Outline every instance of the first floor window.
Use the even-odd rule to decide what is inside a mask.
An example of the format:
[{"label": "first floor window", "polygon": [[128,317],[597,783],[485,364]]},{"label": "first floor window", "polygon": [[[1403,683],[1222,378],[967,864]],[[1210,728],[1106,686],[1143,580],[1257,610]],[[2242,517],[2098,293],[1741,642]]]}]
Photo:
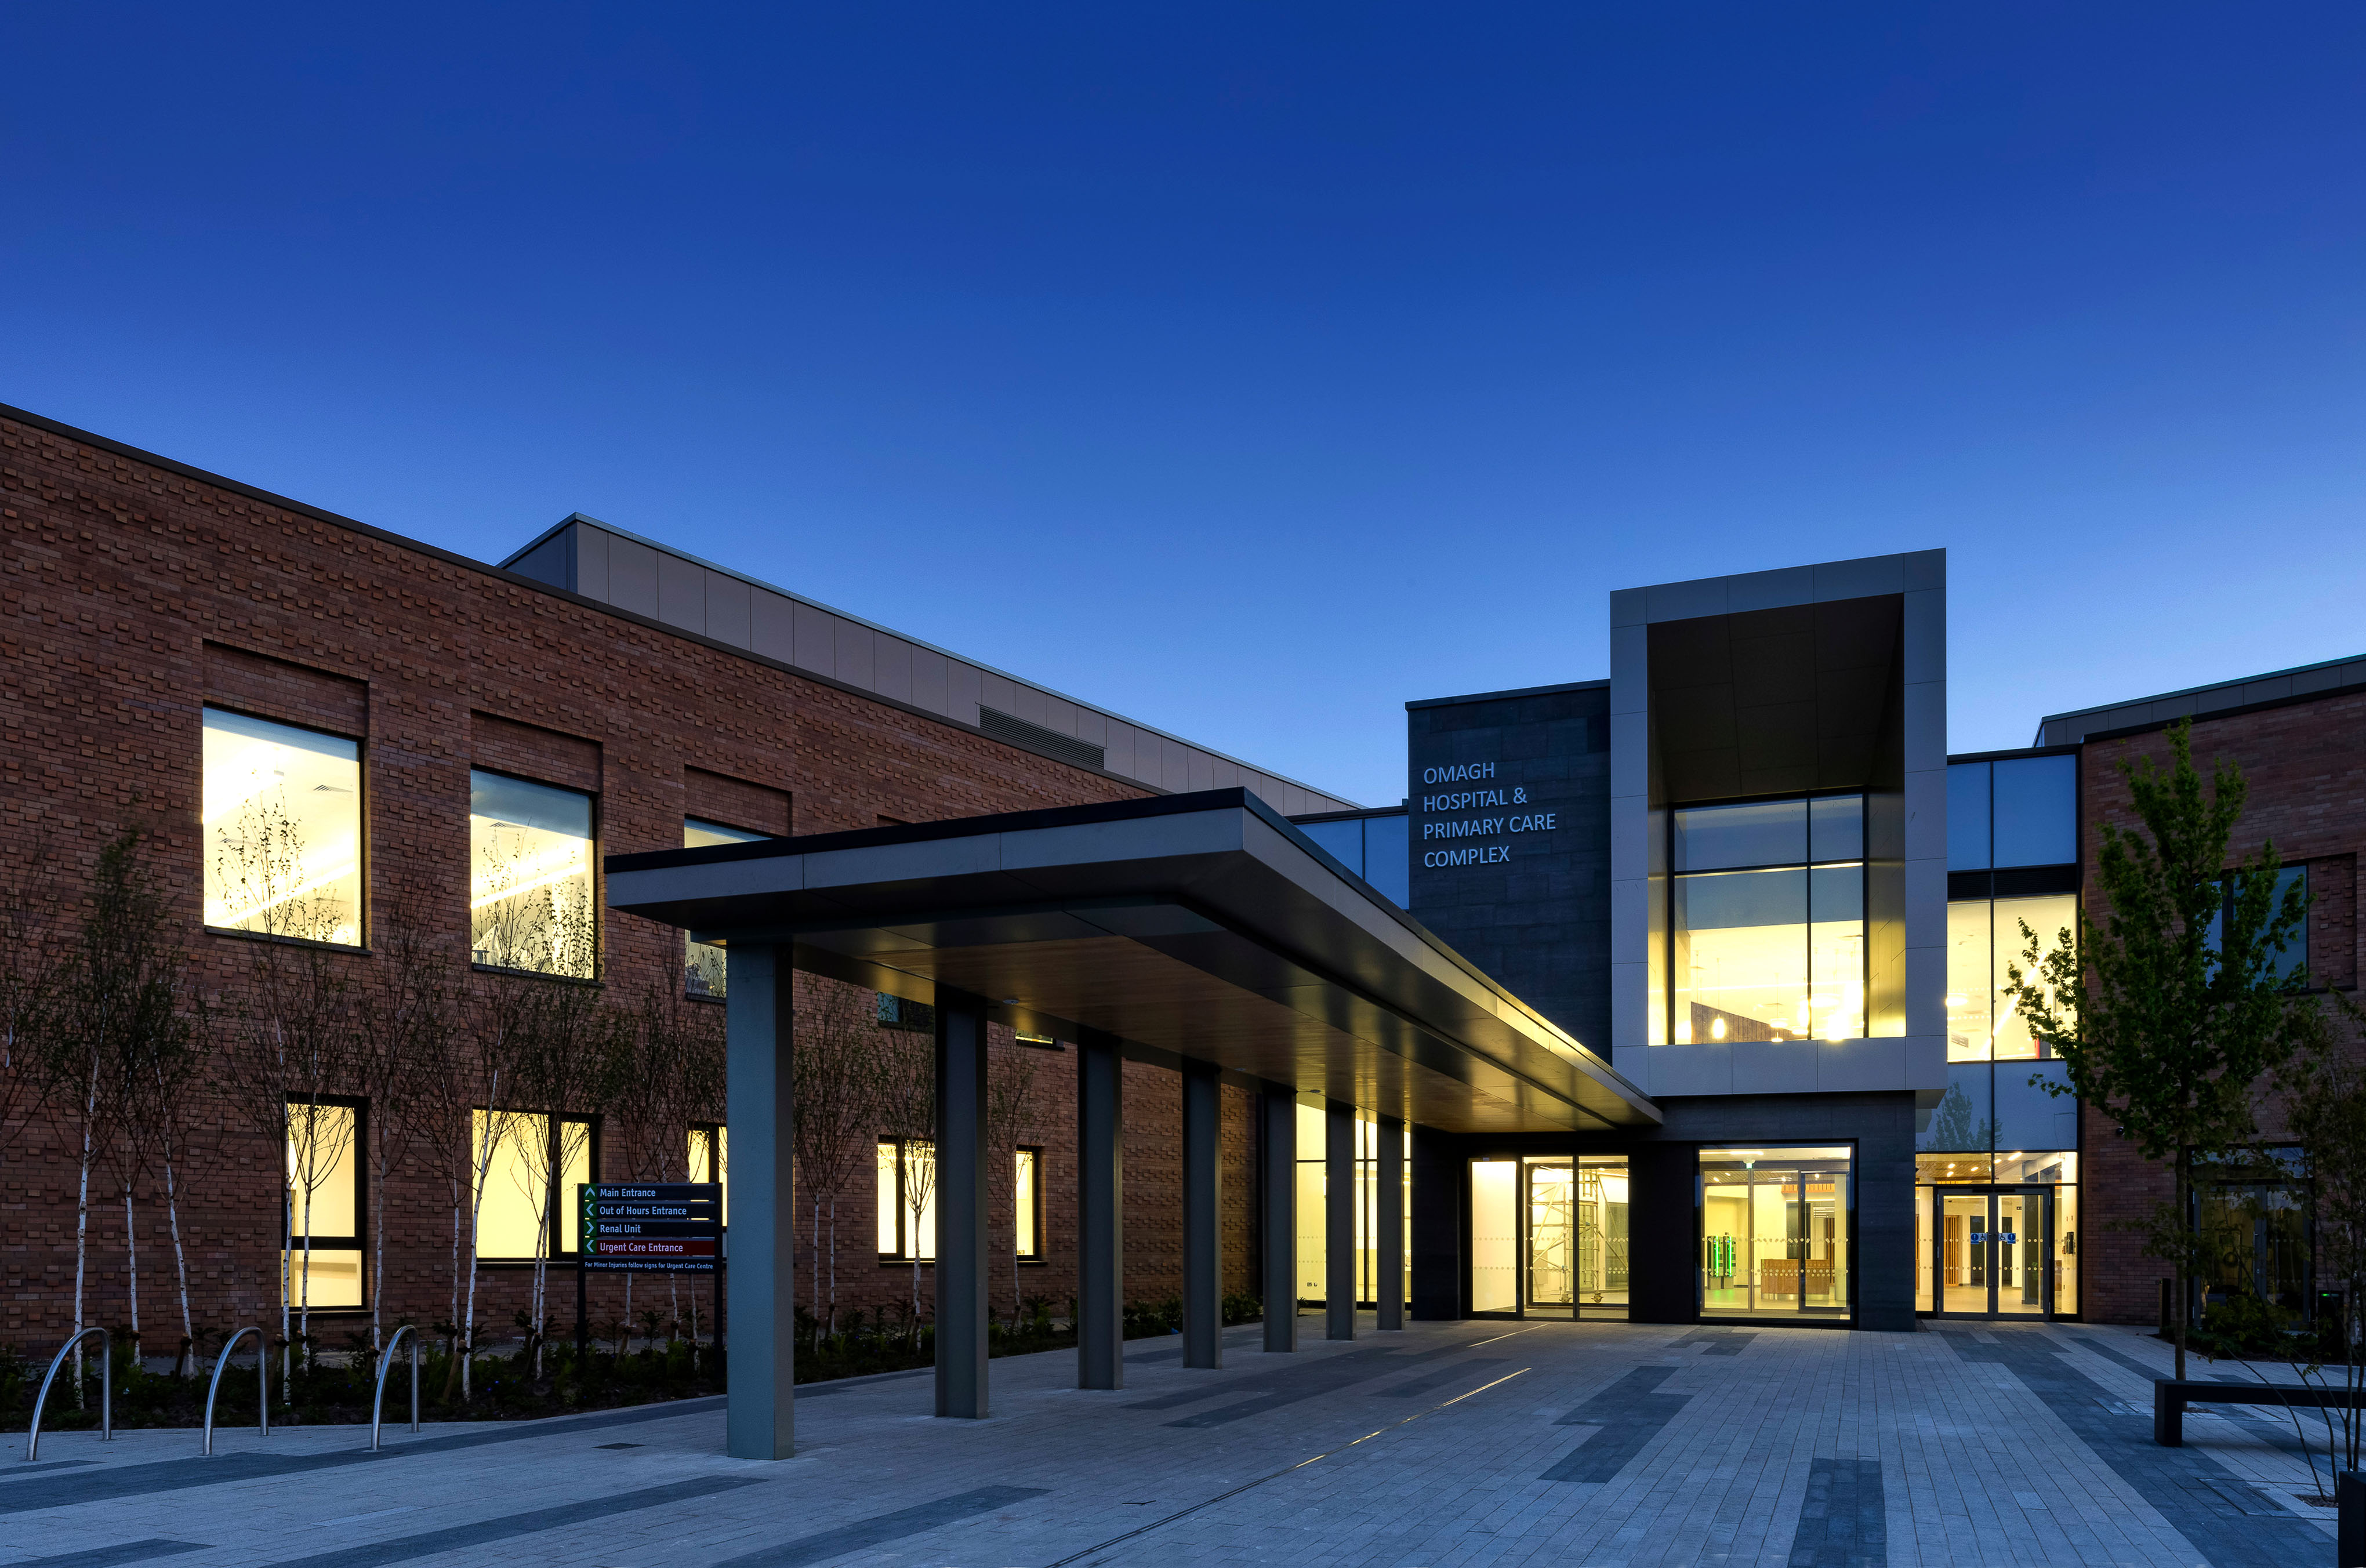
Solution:
[{"label": "first floor window", "polygon": [[480,1176],[476,1229],[478,1257],[484,1259],[522,1260],[574,1255],[579,1221],[578,1184],[592,1180],[594,1124],[589,1118],[513,1111],[472,1111],[472,1164]]},{"label": "first floor window", "polygon": [[1851,795],[1683,808],[1672,813],[1669,940],[1673,1009],[1666,1037],[1678,1043],[1857,1038],[1867,1032],[1864,796]]},{"label": "first floor window", "polygon": [[472,769],[470,929],[472,958],[479,965],[584,978],[595,976],[598,937],[592,867],[594,836],[592,797],[586,794]]},{"label": "first floor window", "polygon": [[362,942],[362,824],[359,742],[209,706],[203,709],[202,787],[204,922],[208,927],[348,945]]},{"label": "first floor window", "polygon": [[287,1108],[285,1215],[287,1299],[292,1305],[314,1308],[357,1308],[363,1305],[363,1213],[362,1104],[350,1099],[291,1100]]},{"label": "first floor window", "polygon": [[[685,931],[685,987],[689,996],[721,999],[727,993],[727,957],[724,948],[693,940]],[[732,843],[760,841],[772,836],[693,818],[684,819],[683,847],[699,848]]]},{"label": "first floor window", "polygon": [[932,1144],[926,1139],[884,1138],[877,1144],[878,1250],[883,1260],[934,1259],[936,1252],[935,1168]]},{"label": "first floor window", "polygon": [[727,1128],[720,1124],[699,1124],[690,1128],[687,1168],[691,1182],[717,1184],[721,1189],[721,1215],[724,1225],[727,1228],[728,1213],[727,1157]]},{"label": "first floor window", "polygon": [[1015,1255],[1021,1259],[1037,1259],[1042,1257],[1041,1178],[1042,1152],[1040,1148],[1021,1146],[1015,1151],[1014,1190],[1015,1224]]}]

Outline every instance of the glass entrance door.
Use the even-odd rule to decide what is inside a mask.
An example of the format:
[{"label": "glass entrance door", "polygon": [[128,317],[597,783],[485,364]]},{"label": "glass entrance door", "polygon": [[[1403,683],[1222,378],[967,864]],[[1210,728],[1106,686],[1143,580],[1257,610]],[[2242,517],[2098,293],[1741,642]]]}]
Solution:
[{"label": "glass entrance door", "polygon": [[1524,1305],[1530,1313],[1541,1310],[1555,1315],[1573,1312],[1577,1235],[1575,1172],[1572,1162],[1546,1162],[1524,1161],[1527,1188],[1527,1213]]},{"label": "glass entrance door", "polygon": [[1939,1213],[1932,1233],[1932,1270],[1939,1285],[1936,1310],[1942,1315],[1987,1316],[2046,1316],[2055,1309],[2052,1295],[2053,1255],[2050,1194],[2044,1190],[1939,1190],[1933,1194]]}]

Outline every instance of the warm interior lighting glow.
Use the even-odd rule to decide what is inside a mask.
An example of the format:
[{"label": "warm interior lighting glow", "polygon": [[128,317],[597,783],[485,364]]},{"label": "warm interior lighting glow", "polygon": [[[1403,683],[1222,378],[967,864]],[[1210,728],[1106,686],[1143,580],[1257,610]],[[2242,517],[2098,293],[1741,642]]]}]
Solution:
[{"label": "warm interior lighting glow", "polygon": [[203,711],[201,811],[204,863],[203,920],[208,926],[350,945],[361,943],[361,827],[359,745],[355,741],[208,707]]}]

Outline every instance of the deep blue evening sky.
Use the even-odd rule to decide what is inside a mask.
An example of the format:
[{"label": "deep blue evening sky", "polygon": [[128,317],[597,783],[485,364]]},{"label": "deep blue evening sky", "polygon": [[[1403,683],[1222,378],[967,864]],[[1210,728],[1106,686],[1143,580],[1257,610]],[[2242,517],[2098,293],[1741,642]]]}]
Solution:
[{"label": "deep blue evening sky", "polygon": [[1225,7],[513,7],[16,6],[0,28],[0,399],[487,559],[579,509],[1361,800],[1403,794],[1403,699],[1606,674],[1606,592],[1635,583],[1933,545],[1951,549],[1954,748],[2024,745],[2043,712],[2365,651],[2366,9],[2344,6]]}]

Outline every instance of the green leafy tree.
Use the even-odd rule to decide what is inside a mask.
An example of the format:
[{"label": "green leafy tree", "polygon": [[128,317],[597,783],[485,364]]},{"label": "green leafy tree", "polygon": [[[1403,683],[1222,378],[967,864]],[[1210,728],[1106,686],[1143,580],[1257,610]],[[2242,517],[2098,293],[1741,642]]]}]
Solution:
[{"label": "green leafy tree", "polygon": [[2167,731],[2174,760],[2165,771],[2147,758],[2121,762],[2141,831],[2103,823],[2095,887],[2104,909],[2101,921],[2080,909],[2076,929],[2057,931],[2049,949],[2023,921],[2021,963],[2008,966],[2008,990],[2037,1038],[2048,1042],[2066,1066],[2067,1082],[2043,1080],[2054,1094],[2075,1094],[2106,1116],[2144,1158],[2173,1168],[2173,1196],[2135,1224],[2146,1236],[2145,1252],[2171,1265],[2177,1309],[2170,1319],[2178,1378],[2185,1377],[2189,1285],[2203,1245],[2190,1220],[2195,1161],[2219,1162],[2256,1135],[2255,1086],[2321,1035],[2323,1025],[2304,982],[2282,960],[2286,947],[2303,928],[2307,898],[2298,884],[2277,895],[2279,861],[2272,843],[2229,867],[2229,846],[2248,793],[2239,767],[2217,759],[2207,786],[2192,763],[2191,721],[2180,720]]}]

